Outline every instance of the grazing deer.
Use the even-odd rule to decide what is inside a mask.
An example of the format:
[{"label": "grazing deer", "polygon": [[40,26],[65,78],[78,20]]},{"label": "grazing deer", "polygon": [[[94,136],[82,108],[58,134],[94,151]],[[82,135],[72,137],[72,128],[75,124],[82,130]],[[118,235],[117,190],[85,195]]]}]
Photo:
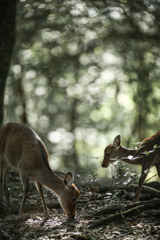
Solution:
[{"label": "grazing deer", "polygon": [[[120,135],[119,135],[114,139],[113,144],[108,145],[105,149],[104,152],[104,158],[102,163],[102,167],[107,168],[110,162],[111,163],[117,160],[117,157],[124,162],[127,163],[135,165],[141,165],[142,167],[141,176],[139,180],[139,185],[134,198],[133,202],[137,202],[142,188],[142,186],[147,176],[149,170],[152,166],[156,166],[157,171],[160,178],[160,132],[159,132],[154,135],[143,140],[138,147],[138,149],[132,149],[126,148],[120,145],[121,142]],[[132,160],[130,159],[129,155],[133,156]]]},{"label": "grazing deer", "polygon": [[1,182],[1,195],[2,193],[2,187],[4,187],[4,191],[6,198],[10,203],[6,179],[7,174],[11,169],[15,169],[19,171],[21,180],[23,185],[23,197],[19,213],[20,218],[23,218],[24,207],[25,203],[29,190],[29,179],[35,180],[37,188],[39,192],[41,199],[44,211],[44,217],[48,218],[49,216],[46,205],[43,192],[43,185],[52,190],[58,195],[62,207],[69,219],[70,218],[74,218],[76,211],[76,207],[77,199],[79,195],[79,191],[73,183],[74,178],[71,172],[67,173],[64,179],[61,178],[54,173],[51,169],[49,162],[49,156],[46,148],[43,142],[33,130],[27,126],[22,124],[16,123],[9,123],[0,128],[0,152]]}]

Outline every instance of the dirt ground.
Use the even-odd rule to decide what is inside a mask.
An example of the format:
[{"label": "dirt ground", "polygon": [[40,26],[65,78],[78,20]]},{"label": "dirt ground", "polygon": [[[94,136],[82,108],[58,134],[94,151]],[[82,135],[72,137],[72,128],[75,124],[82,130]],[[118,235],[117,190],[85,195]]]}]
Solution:
[{"label": "dirt ground", "polygon": [[[79,186],[81,193],[77,205],[77,214],[74,220],[68,220],[60,206],[56,196],[46,188],[45,191],[45,197],[50,214],[50,219],[46,220],[43,217],[43,211],[40,197],[33,182],[30,185],[30,193],[26,201],[24,217],[23,221],[19,221],[18,212],[22,198],[22,186],[18,178],[9,178],[9,189],[12,202],[10,207],[5,201],[5,209],[7,213],[5,217],[0,219],[0,240],[11,239],[17,240],[46,239],[64,239],[77,240],[82,239],[86,240],[105,239],[123,239],[128,240],[133,239],[137,240],[142,239],[160,239],[160,208],[148,208],[144,210],[139,210],[138,214],[134,215],[123,215],[123,207],[131,204],[131,200],[112,199],[109,192],[97,193],[91,193],[88,187],[88,191],[83,186]],[[115,216],[113,221],[110,220],[94,228],[92,224],[96,221],[102,220],[111,215],[111,214]],[[119,206],[116,208],[112,209],[112,213],[103,213],[103,209],[109,209],[113,206]],[[102,213],[96,214],[102,209]],[[117,213],[121,213],[120,217],[118,217]]]}]

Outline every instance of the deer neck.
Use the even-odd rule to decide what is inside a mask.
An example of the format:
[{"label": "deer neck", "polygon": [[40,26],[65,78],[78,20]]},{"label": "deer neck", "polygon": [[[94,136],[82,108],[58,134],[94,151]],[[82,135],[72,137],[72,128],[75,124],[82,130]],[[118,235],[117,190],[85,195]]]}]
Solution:
[{"label": "deer neck", "polygon": [[[141,157],[135,157],[137,150],[135,149],[131,149],[123,147],[119,147],[122,149],[119,149],[120,153],[119,155],[121,160],[126,163],[132,164],[135,165],[142,165],[141,161]],[[133,159],[128,158],[128,156],[129,156],[132,155],[133,157]]]},{"label": "deer neck", "polygon": [[119,151],[120,155],[119,153],[120,157],[128,157],[130,155],[134,156],[137,150],[136,149],[132,149],[121,146],[120,145]]},{"label": "deer neck", "polygon": [[66,187],[64,183],[64,180],[54,173],[55,172],[50,171],[45,172],[47,173],[43,172],[43,176],[41,173],[40,179],[38,181],[45,186],[53,191],[59,196],[61,195],[61,193]]}]

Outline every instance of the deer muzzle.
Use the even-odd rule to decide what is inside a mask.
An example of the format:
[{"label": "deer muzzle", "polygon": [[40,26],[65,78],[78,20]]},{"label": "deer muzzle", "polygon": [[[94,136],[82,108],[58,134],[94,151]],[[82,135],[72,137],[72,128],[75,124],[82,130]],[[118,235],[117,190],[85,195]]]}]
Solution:
[{"label": "deer muzzle", "polygon": [[102,166],[103,168],[107,168],[109,165],[109,163],[102,163]]}]

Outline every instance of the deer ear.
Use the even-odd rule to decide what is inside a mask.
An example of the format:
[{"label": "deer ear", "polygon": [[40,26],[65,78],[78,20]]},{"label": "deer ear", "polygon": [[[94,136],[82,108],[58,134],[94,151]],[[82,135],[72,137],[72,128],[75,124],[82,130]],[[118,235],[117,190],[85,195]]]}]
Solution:
[{"label": "deer ear", "polygon": [[121,138],[120,140],[120,135],[116,136],[116,137],[113,142],[113,146],[116,147],[120,146]]},{"label": "deer ear", "polygon": [[65,185],[67,186],[71,186],[74,180],[74,177],[71,172],[68,172],[65,177],[64,180]]}]

